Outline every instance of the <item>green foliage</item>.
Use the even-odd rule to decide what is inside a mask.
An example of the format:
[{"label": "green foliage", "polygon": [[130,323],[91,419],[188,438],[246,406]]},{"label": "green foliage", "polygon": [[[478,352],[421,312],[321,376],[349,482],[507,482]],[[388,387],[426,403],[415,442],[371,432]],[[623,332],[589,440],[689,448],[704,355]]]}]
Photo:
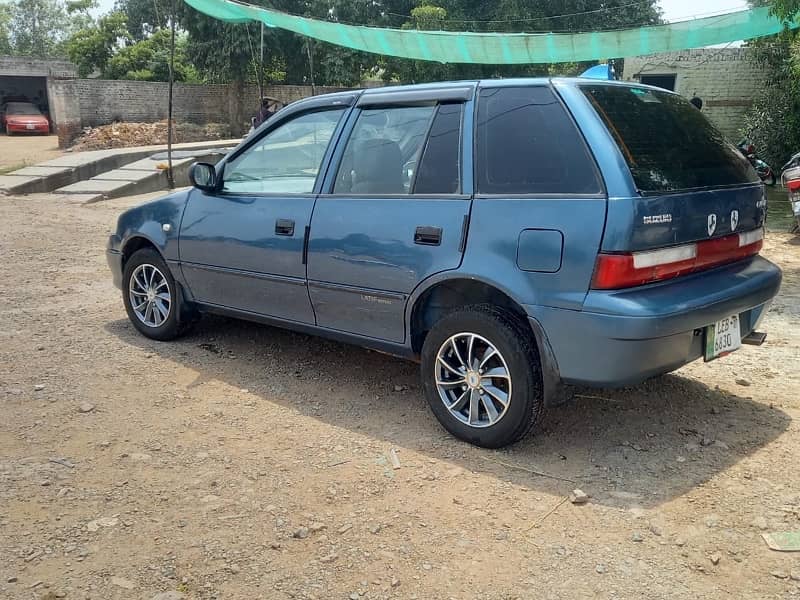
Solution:
[{"label": "green foliage", "polygon": [[70,60],[78,66],[78,72],[81,77],[86,77],[96,71],[104,72],[115,51],[129,36],[126,26],[126,14],[116,11],[100,18],[96,25],[77,31],[66,43],[66,50]]},{"label": "green foliage", "polygon": [[67,35],[70,36],[79,31],[92,26],[95,23],[90,11],[98,6],[96,0],[66,0],[65,8],[68,19],[67,28]]},{"label": "green foliage", "polygon": [[773,11],[777,16],[787,21],[788,21],[796,17],[800,11],[800,0],[770,0],[769,4],[770,4]]},{"label": "green foliage", "polygon": [[42,58],[53,57],[61,57],[66,55],[66,41],[76,32],[91,26],[94,21],[89,11],[97,6],[95,0],[18,0],[7,2],[0,1],[0,54],[30,56]]},{"label": "green foliage", "polygon": [[67,28],[69,22],[64,5],[58,0],[17,0],[11,7],[11,19],[10,26],[12,54],[40,57],[59,56],[63,52],[62,43],[66,36]]},{"label": "green foliage", "polygon": [[144,0],[118,0],[117,8],[126,14],[130,33],[134,40],[140,41],[145,39],[159,28],[166,28],[169,23],[169,17],[173,9],[180,13],[183,9],[183,0]]},{"label": "green foliage", "polygon": [[800,35],[795,31],[786,30],[781,34],[753,42],[749,44],[754,59],[766,77],[765,84],[756,97],[746,119],[742,134],[752,141],[764,159],[776,169],[780,168],[792,154],[800,150]]},{"label": "green foliage", "polygon": [[195,13],[182,24],[189,34],[188,50],[193,62],[203,74],[207,81],[215,82],[242,81],[253,75],[253,61],[258,51],[258,27],[251,24],[228,24]]},{"label": "green foliage", "polygon": [[[147,81],[165,81],[169,80],[170,33],[169,29],[160,29],[147,39],[122,48],[110,59],[102,77],[110,79],[123,79]],[[187,45],[187,35],[181,35],[176,38],[174,81],[193,82],[199,79],[193,66],[189,64],[186,53]]]},{"label": "green foliage", "polygon": [[12,11],[10,5],[0,4],[0,55],[5,54],[11,54],[13,50],[10,31],[10,26],[12,18]]}]

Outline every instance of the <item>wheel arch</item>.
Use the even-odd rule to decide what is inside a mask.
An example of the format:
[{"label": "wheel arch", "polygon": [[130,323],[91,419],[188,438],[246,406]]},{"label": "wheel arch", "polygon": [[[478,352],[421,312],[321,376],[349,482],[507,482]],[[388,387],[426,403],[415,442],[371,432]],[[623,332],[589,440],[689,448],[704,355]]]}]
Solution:
[{"label": "wheel arch", "polygon": [[421,350],[425,335],[439,318],[447,312],[462,306],[487,303],[502,307],[521,319],[526,319],[526,314],[521,304],[515,300],[508,290],[495,282],[479,277],[457,274],[452,274],[448,276],[434,277],[427,281],[425,285],[417,288],[409,299],[407,309],[408,339],[412,349],[416,354]]},{"label": "wheel arch", "polygon": [[537,320],[529,316],[523,307],[503,285],[485,278],[461,274],[442,274],[432,278],[417,288],[408,300],[406,319],[409,344],[414,355],[419,355],[427,333],[436,321],[449,311],[459,307],[474,304],[489,303],[503,308],[518,318],[530,333],[536,344],[541,362],[545,406],[561,403],[563,387],[556,357],[543,327]]},{"label": "wheel arch", "polygon": [[125,265],[132,255],[139,250],[145,248],[150,248],[156,251],[166,263],[166,259],[160,247],[148,237],[140,233],[138,233],[131,236],[121,245],[122,263],[122,268],[124,271]]}]

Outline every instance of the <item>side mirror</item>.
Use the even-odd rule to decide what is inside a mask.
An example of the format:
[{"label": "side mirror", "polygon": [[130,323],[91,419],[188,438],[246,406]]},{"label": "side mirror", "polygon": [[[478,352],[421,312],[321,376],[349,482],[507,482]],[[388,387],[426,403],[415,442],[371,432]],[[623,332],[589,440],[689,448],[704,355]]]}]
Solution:
[{"label": "side mirror", "polygon": [[204,191],[211,192],[215,191],[216,187],[216,171],[214,166],[208,163],[195,163],[190,167],[189,174],[190,183],[195,187]]}]

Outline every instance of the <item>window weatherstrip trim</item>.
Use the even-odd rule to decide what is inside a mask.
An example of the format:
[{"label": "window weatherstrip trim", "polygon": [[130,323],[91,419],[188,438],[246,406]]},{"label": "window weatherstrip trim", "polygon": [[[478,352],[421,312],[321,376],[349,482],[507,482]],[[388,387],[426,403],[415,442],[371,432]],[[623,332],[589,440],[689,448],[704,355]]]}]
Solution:
[{"label": "window weatherstrip trim", "polygon": [[598,193],[585,194],[575,193],[528,193],[524,194],[514,193],[505,194],[501,193],[479,194],[474,195],[474,199],[484,199],[488,200],[497,199],[599,199],[604,200],[608,198],[607,193],[602,192]]},{"label": "window weatherstrip trim", "polygon": [[359,108],[393,105],[401,106],[430,103],[466,102],[471,99],[475,91],[475,86],[469,86],[449,88],[437,88],[421,90],[411,90],[368,92],[361,95],[355,105]]}]

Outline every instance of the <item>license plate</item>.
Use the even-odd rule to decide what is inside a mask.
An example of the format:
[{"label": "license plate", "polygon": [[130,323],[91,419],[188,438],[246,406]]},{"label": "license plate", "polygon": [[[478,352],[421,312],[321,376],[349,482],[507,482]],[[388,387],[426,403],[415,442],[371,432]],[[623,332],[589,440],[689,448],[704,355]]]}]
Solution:
[{"label": "license plate", "polygon": [[33,124],[26,124],[26,129],[30,130],[34,130],[35,129],[35,125]]},{"label": "license plate", "polygon": [[793,214],[796,216],[800,216],[800,199],[796,200],[792,200],[792,204]]},{"label": "license plate", "polygon": [[734,315],[721,320],[714,324],[706,327],[706,335],[705,360],[709,361],[728,354],[741,347],[741,340],[740,321],[738,315]]}]

